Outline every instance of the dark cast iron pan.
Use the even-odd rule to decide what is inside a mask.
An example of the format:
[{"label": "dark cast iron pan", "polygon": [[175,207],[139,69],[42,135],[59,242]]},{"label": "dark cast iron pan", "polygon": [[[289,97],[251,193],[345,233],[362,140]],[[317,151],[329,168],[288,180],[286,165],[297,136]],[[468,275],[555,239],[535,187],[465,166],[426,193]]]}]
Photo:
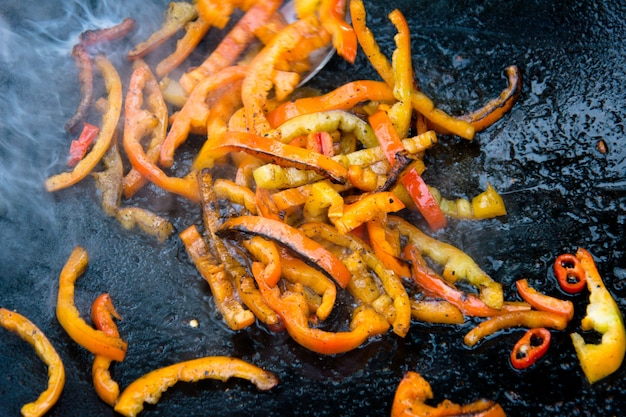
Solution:
[{"label": "dark cast iron pan", "polygon": [[[626,369],[592,385],[585,381],[568,334],[578,330],[587,300],[586,294],[572,297],[578,313],[567,330],[554,333],[550,353],[535,366],[521,373],[511,368],[507,354],[523,330],[506,332],[474,349],[464,348],[461,338],[476,322],[455,326],[436,326],[414,323],[405,339],[388,333],[351,352],[331,357],[316,355],[293,343],[286,334],[275,334],[257,325],[238,333],[228,330],[216,312],[208,286],[200,278],[176,235],[162,244],[137,232],[127,232],[103,213],[91,177],[69,189],[50,195],[43,189],[44,178],[63,169],[69,138],[63,128],[79,102],[77,74],[70,50],[81,31],[116,24],[126,17],[137,19],[138,27],[130,39],[107,50],[126,81],[129,75],[123,54],[157,27],[168,1],[81,2],[4,0],[0,9],[0,305],[26,315],[46,333],[63,358],[67,373],[65,390],[49,416],[111,416],[114,411],[98,399],[91,385],[91,355],[68,338],[55,316],[58,276],[74,245],[83,245],[91,255],[88,271],[78,280],[76,302],[85,315],[97,294],[109,292],[123,318],[118,327],[130,344],[126,360],[111,369],[122,388],[151,369],[206,355],[235,355],[277,373],[282,383],[270,392],[260,392],[246,381],[204,382],[177,385],[166,392],[158,404],[146,406],[144,416],[277,416],[281,415],[350,416],[388,416],[396,386],[406,371],[418,371],[431,383],[437,403],[445,398],[463,404],[484,397],[498,401],[510,416],[617,416],[626,414]],[[583,246],[595,256],[601,273],[622,311],[626,311],[626,236],[626,155],[624,122],[626,111],[626,7],[622,1],[409,1],[366,2],[369,23],[386,53],[392,50],[395,31],[386,16],[396,6],[410,21],[415,72],[420,86],[443,109],[455,115],[477,108],[505,88],[504,67],[516,63],[524,73],[523,93],[511,113],[470,142],[442,135],[435,149],[427,153],[425,179],[449,197],[473,197],[490,183],[502,193],[508,209],[507,217],[479,222],[455,221],[434,236],[466,251],[493,277],[503,283],[507,299],[515,299],[514,281],[524,277],[543,292],[562,297],[550,269],[556,256]],[[47,384],[46,369],[29,346],[6,330],[0,330],[0,416],[18,416],[21,405],[34,400]],[[172,219],[178,231],[201,221],[199,208],[151,187],[133,201]],[[378,78],[361,53],[353,66],[336,57],[310,85],[325,92],[351,79]],[[599,141],[606,143],[607,154],[596,149]],[[188,326],[191,319],[199,320],[199,328]],[[181,167],[191,159],[181,154]],[[187,151],[200,145],[192,140]]]}]

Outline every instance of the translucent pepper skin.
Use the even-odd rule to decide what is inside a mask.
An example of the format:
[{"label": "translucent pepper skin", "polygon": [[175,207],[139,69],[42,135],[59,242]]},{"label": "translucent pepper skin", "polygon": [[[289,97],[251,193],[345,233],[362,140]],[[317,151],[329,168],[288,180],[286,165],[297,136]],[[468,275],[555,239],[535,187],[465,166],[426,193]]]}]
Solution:
[{"label": "translucent pepper skin", "polygon": [[594,330],[602,335],[601,343],[597,344],[587,343],[580,334],[576,333],[571,334],[572,342],[584,373],[590,384],[594,383],[612,374],[621,366],[626,350],[626,332],[622,314],[617,304],[605,286],[596,266],[591,254],[583,248],[578,248],[576,257],[582,265],[585,271],[587,287],[590,293],[586,314],[581,323],[582,331]]}]

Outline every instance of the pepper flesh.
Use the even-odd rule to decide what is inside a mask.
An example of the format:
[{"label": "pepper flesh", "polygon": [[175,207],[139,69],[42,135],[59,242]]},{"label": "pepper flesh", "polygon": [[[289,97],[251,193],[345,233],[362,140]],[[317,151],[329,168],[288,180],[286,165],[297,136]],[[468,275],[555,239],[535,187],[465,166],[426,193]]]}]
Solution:
[{"label": "pepper flesh", "polygon": [[582,336],[577,333],[571,334],[572,341],[582,368],[588,381],[592,384],[606,377],[616,371],[621,366],[626,350],[626,332],[623,317],[617,304],[605,286],[596,266],[592,256],[586,249],[578,248],[576,256],[585,270],[587,287],[590,293],[586,314],[581,323],[582,331],[594,330],[602,335],[601,343],[597,344],[586,343]]},{"label": "pepper flesh", "polygon": [[26,317],[18,313],[0,307],[0,326],[16,334],[34,348],[38,356],[48,366],[48,386],[34,402],[28,403],[21,408],[21,412],[24,417],[39,417],[44,415],[57,401],[60,396],[65,384],[65,369],[60,357],[48,339],[42,331]]}]

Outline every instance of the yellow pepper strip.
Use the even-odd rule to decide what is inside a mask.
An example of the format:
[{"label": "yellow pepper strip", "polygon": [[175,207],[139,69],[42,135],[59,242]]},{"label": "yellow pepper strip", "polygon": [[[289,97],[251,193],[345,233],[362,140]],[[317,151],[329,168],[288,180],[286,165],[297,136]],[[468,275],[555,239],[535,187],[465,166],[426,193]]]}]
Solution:
[{"label": "yellow pepper strip", "polygon": [[483,339],[499,331],[507,328],[518,327],[537,328],[541,327],[552,328],[557,330],[561,330],[565,329],[569,321],[567,317],[562,314],[545,311],[527,310],[504,313],[490,318],[480,323],[464,336],[464,343],[468,346],[473,346]]},{"label": "yellow pepper strip", "polygon": [[254,258],[260,261],[264,264],[263,276],[262,279],[266,282],[269,287],[275,287],[281,277],[281,259],[277,245],[273,241],[265,239],[259,236],[253,236],[253,237],[243,242],[243,246],[251,253]]},{"label": "yellow pepper strip", "polygon": [[421,375],[412,371],[408,371],[405,375],[396,390],[392,406],[391,417],[459,417],[463,416],[472,417],[506,417],[505,412],[499,404],[491,400],[480,399],[468,404],[460,405],[454,403],[447,399],[444,400],[435,407],[426,404],[426,402],[434,398],[431,386]]},{"label": "yellow pepper strip", "polygon": [[255,193],[247,187],[238,184],[232,181],[220,178],[215,180],[213,183],[213,190],[217,198],[225,198],[232,202],[243,206],[250,214],[255,215],[257,214],[257,210]]},{"label": "yellow pepper strip", "polygon": [[73,250],[60,275],[56,312],[58,321],[72,339],[95,355],[101,355],[119,362],[123,361],[127,350],[127,343],[119,337],[113,337],[91,327],[81,318],[79,312],[74,303],[75,283],[79,276],[85,272],[88,264],[88,251],[77,245]]},{"label": "yellow pepper strip", "polygon": [[442,275],[447,281],[453,283],[460,279],[466,280],[480,291],[480,298],[486,305],[497,310],[502,308],[504,300],[502,285],[491,278],[475,263],[473,259],[458,248],[430,237],[417,228],[406,221],[396,216],[388,216],[388,227],[398,229],[400,233],[408,238],[423,254],[444,267]]},{"label": "yellow pepper strip", "polygon": [[460,309],[449,302],[444,300],[411,299],[411,315],[413,319],[430,323],[449,324],[462,324],[465,320],[464,316]]},{"label": "yellow pepper strip", "polygon": [[397,33],[394,38],[396,44],[396,48],[392,56],[392,67],[394,71],[394,78],[393,93],[398,102],[393,104],[388,112],[394,126],[400,138],[406,137],[409,131],[412,113],[411,91],[414,89],[410,34],[408,24],[403,14],[397,8],[388,15],[388,17],[397,29]]},{"label": "yellow pepper strip", "polygon": [[446,216],[462,219],[467,219],[474,220],[492,218],[507,215],[506,208],[502,198],[491,184],[487,184],[487,189],[473,198],[471,202],[466,199],[460,198],[453,201],[443,198],[438,190],[433,187],[429,187],[433,196]]},{"label": "yellow pepper strip", "polygon": [[122,392],[117,403],[114,408],[116,412],[128,417],[134,417],[143,410],[143,403],[156,404],[164,391],[178,382],[194,382],[206,379],[213,379],[225,381],[232,377],[246,379],[256,385],[258,389],[265,391],[274,388],[279,382],[278,378],[272,373],[240,359],[220,356],[211,356],[182,362],[154,370],[134,381]]},{"label": "yellow pepper strip", "polygon": [[116,130],[122,107],[122,87],[119,75],[114,67],[107,58],[102,55],[97,55],[94,61],[97,68],[103,76],[108,94],[106,108],[102,118],[102,127],[90,152],[69,172],[65,172],[52,176],[46,180],[45,185],[46,189],[51,192],[66,188],[77,183],[87,176],[100,161],[110,146],[115,130]]},{"label": "yellow pepper strip", "polygon": [[16,334],[34,348],[39,358],[45,363],[48,368],[48,386],[35,401],[24,405],[21,409],[22,415],[26,417],[39,417],[44,415],[57,401],[60,396],[65,384],[65,370],[61,358],[43,332],[27,318],[16,312],[11,311],[4,308],[0,308],[0,326]]},{"label": "yellow pepper strip", "polygon": [[437,131],[446,134],[451,133],[469,140],[473,139],[476,131],[473,125],[466,121],[449,115],[439,108],[435,108],[434,104],[431,99],[421,92],[414,89],[411,93],[411,100],[413,108],[425,117],[430,122],[435,125]]},{"label": "yellow pepper strip", "polygon": [[586,343],[581,335],[577,333],[570,334],[577,355],[588,381],[592,384],[616,371],[621,366],[626,350],[626,333],[623,318],[618,306],[610,293],[606,288],[594,262],[592,255],[582,247],[577,250],[576,256],[580,261],[586,274],[587,287],[590,293],[586,314],[581,323],[582,331],[594,330],[602,335],[601,343],[597,344]]},{"label": "yellow pepper strip", "polygon": [[[92,379],[95,390],[99,397],[106,403],[113,406],[119,397],[119,385],[112,378],[109,370],[112,360],[103,356],[95,355],[92,365]],[[94,324],[97,329],[112,337],[120,337],[119,332],[113,318],[122,319],[115,309],[109,294],[105,293],[97,297],[93,304],[91,313]]]},{"label": "yellow pepper strip", "polygon": [[217,308],[224,318],[227,325],[233,330],[239,330],[249,326],[254,323],[255,317],[253,313],[245,309],[237,299],[232,281],[225,270],[223,264],[219,264],[215,258],[211,253],[206,243],[195,225],[192,225],[179,234],[189,256],[196,266],[199,272],[204,279],[210,286]]},{"label": "yellow pepper strip", "polygon": [[330,182],[326,180],[312,184],[308,193],[303,209],[303,213],[304,217],[307,222],[318,221],[324,221],[328,218],[333,222],[342,216],[344,211],[344,202],[343,198]]},{"label": "yellow pepper strip", "polygon": [[365,196],[354,203],[344,206],[343,215],[334,221],[334,225],[340,233],[346,233],[363,224],[375,218],[384,217],[388,213],[402,210],[406,206],[392,192],[376,192]]}]

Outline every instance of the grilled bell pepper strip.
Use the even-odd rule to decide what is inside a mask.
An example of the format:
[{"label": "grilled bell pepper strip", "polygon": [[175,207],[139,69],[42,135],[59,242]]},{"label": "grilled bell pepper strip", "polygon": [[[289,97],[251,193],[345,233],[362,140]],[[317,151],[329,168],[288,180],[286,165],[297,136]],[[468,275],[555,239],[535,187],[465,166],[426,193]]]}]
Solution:
[{"label": "grilled bell pepper strip", "polygon": [[59,322],[71,338],[83,347],[95,355],[101,355],[120,362],[124,359],[127,348],[127,343],[119,337],[112,337],[101,331],[93,329],[80,316],[79,312],[74,303],[75,283],[79,276],[85,272],[88,264],[88,251],[77,245],[73,250],[60,275],[56,311],[56,315]]},{"label": "grilled bell pepper strip", "polygon": [[212,157],[216,159],[225,155],[229,152],[235,152],[242,151],[253,155],[261,159],[284,166],[289,166],[301,169],[314,171],[318,174],[329,178],[335,183],[344,183],[347,179],[347,170],[342,164],[320,154],[290,145],[286,145],[273,139],[243,132],[227,132],[219,138],[211,138]]},{"label": "grilled bell pepper strip", "polygon": [[223,236],[236,232],[257,235],[273,240],[300,255],[305,262],[319,269],[336,282],[340,287],[345,288],[350,280],[351,275],[338,258],[317,242],[313,240],[300,230],[279,221],[256,216],[241,216],[226,220],[218,230],[216,235]]},{"label": "grilled bell pepper strip", "polygon": [[544,311],[529,310],[525,311],[518,311],[505,313],[490,318],[480,323],[464,336],[464,343],[471,348],[483,339],[499,331],[507,328],[518,327],[537,328],[544,327],[559,330],[564,330],[568,323],[568,319],[562,314],[555,313]]},{"label": "grilled bell pepper strip", "polygon": [[266,282],[268,286],[273,287],[277,284],[281,277],[282,272],[281,265],[281,259],[278,248],[274,242],[263,238],[259,236],[254,236],[249,239],[244,241],[243,245],[253,257],[264,264],[263,276],[262,279]]},{"label": "grilled bell pepper strip", "polygon": [[35,349],[37,356],[47,365],[48,381],[48,385],[45,391],[43,391],[35,401],[25,404],[21,409],[22,415],[26,417],[39,417],[45,415],[48,410],[54,406],[61,394],[63,390],[65,382],[65,369],[62,360],[49,340],[39,328],[26,317],[16,312],[5,309],[0,307],[0,326],[11,332],[16,334],[23,340],[29,343]]},{"label": "grilled bell pepper strip", "polygon": [[198,201],[199,197],[196,176],[192,171],[186,178],[168,177],[161,169],[148,159],[141,143],[141,139],[149,132],[156,128],[158,123],[167,123],[163,121],[159,122],[157,117],[143,106],[144,100],[144,90],[154,79],[150,76],[150,72],[144,66],[138,66],[132,73],[125,104],[124,136],[123,141],[125,151],[133,167],[153,183],[167,191],[180,195],[192,201]]},{"label": "grilled bell pepper strip", "polygon": [[592,384],[610,375],[620,368],[626,351],[626,332],[622,314],[617,304],[605,286],[591,254],[583,248],[579,248],[576,253],[576,257],[580,262],[585,271],[587,287],[590,293],[586,314],[581,323],[581,327],[583,331],[593,330],[601,334],[602,338],[600,344],[586,343],[583,337],[577,333],[572,333],[571,336],[574,347],[584,373],[588,380]]},{"label": "grilled bell pepper strip", "polygon": [[409,278],[411,274],[409,266],[404,261],[400,259],[400,253],[394,249],[387,239],[387,232],[383,222],[376,218],[367,222],[366,224],[369,241],[376,255],[383,263],[386,267],[402,278]]},{"label": "grilled bell pepper strip", "polygon": [[258,214],[263,217],[270,218],[277,220],[283,220],[282,216],[283,214],[278,209],[274,203],[271,197],[270,191],[261,187],[256,187],[255,193],[255,197],[257,208]]},{"label": "grilled bell pepper strip", "polygon": [[108,94],[106,108],[105,112],[102,118],[102,126],[94,145],[90,152],[69,172],[65,172],[52,176],[45,181],[45,186],[48,191],[56,191],[73,185],[77,183],[87,176],[103,157],[109,147],[118,123],[122,107],[122,90],[121,81],[119,75],[114,67],[107,58],[102,55],[97,55],[94,60],[96,67],[103,76]]},{"label": "grilled bell pepper strip", "polygon": [[256,198],[255,193],[248,188],[240,185],[232,181],[224,179],[216,179],[213,183],[213,190],[218,198],[224,198],[242,206],[252,215],[256,215],[257,213]]},{"label": "grilled bell pepper strip", "polygon": [[125,18],[122,22],[111,27],[92,30],[86,30],[79,35],[79,42],[85,46],[89,47],[100,43],[109,42],[120,39],[128,35],[135,27],[135,21],[131,18]]},{"label": "grilled bell pepper strip", "polygon": [[83,123],[83,129],[78,139],[72,141],[70,147],[68,165],[71,167],[75,166],[86,154],[96,138],[100,128],[88,123]]},{"label": "grilled bell pepper strip", "polygon": [[460,324],[464,323],[465,319],[461,310],[448,301],[442,300],[438,300],[420,299],[422,300],[410,299],[411,309],[411,315],[413,319],[429,323],[450,324]]},{"label": "grilled bell pepper strip", "polygon": [[93,83],[94,79],[93,68],[93,63],[90,55],[86,47],[81,43],[77,43],[72,50],[72,55],[78,69],[78,78],[81,97],[79,104],[75,113],[65,125],[66,131],[71,134],[76,134],[80,129],[80,125],[87,117],[88,113],[93,101],[94,87]]},{"label": "grilled bell pepper strip", "polygon": [[371,80],[358,80],[344,84],[325,94],[312,97],[306,97],[284,103],[268,113],[267,118],[272,127],[276,128],[292,118],[303,115],[332,110],[341,110],[348,111],[358,104],[367,101],[393,103],[395,100],[392,89],[382,82]]},{"label": "grilled bell pepper strip", "polygon": [[336,188],[327,180],[314,183],[309,188],[302,212],[304,218],[306,222],[317,221],[325,221],[329,219],[334,222],[343,216],[344,208],[344,199]]},{"label": "grilled bell pepper strip", "polygon": [[436,200],[443,213],[447,216],[462,219],[469,219],[473,220],[480,219],[492,218],[506,215],[507,213],[504,201],[491,184],[487,184],[487,189],[473,198],[471,202],[463,198],[459,198],[453,201],[443,198],[438,190],[433,187],[428,187],[435,200]]},{"label": "grilled bell pepper strip", "polygon": [[[112,359],[99,355],[95,355],[92,365],[92,378],[94,387],[96,392],[101,399],[112,407],[118,399],[120,390],[118,384],[112,378],[109,369]],[[116,310],[108,293],[104,293],[97,297],[94,301],[92,305],[91,315],[96,329],[102,331],[109,336],[114,337],[120,337],[119,332],[113,318],[121,321],[121,317]]]},{"label": "grilled bell pepper strip", "polygon": [[476,131],[475,127],[468,121],[449,115],[442,110],[435,107],[433,101],[423,93],[414,89],[411,93],[411,101],[413,109],[426,118],[430,128],[433,128],[440,133],[447,134],[454,134],[465,139],[470,140],[474,138]]},{"label": "grilled bell pepper strip", "polygon": [[393,53],[392,58],[392,67],[394,71],[394,79],[393,92],[395,97],[398,101],[391,106],[388,112],[394,127],[400,137],[406,137],[408,133],[412,116],[412,111],[411,92],[414,88],[414,77],[411,50],[411,42],[408,24],[404,16],[400,10],[395,9],[387,16],[396,28],[397,33],[394,37],[396,48]]},{"label": "grilled bell pepper strip", "polygon": [[116,412],[128,417],[134,417],[143,410],[144,403],[157,404],[163,392],[178,382],[194,382],[206,379],[212,379],[226,381],[232,377],[246,379],[253,383],[259,389],[265,391],[269,390],[276,386],[279,382],[278,378],[272,373],[240,359],[222,356],[209,356],[177,363],[149,372],[131,383],[122,393],[114,408]]},{"label": "grilled bell pepper strip", "polygon": [[483,107],[471,113],[458,117],[462,120],[469,122],[474,128],[476,132],[480,132],[493,124],[504,116],[512,107],[518,99],[522,89],[522,84],[521,73],[519,69],[515,64],[506,68],[505,72],[508,80],[508,86],[501,93],[498,98],[491,100]]},{"label": "grilled bell pepper strip", "polygon": [[516,287],[522,299],[528,303],[534,308],[541,311],[548,311],[564,315],[569,320],[573,319],[574,311],[574,306],[572,302],[568,300],[561,300],[541,293],[529,286],[527,279],[521,279],[516,282]]},{"label": "grilled bell pepper strip", "polygon": [[396,390],[392,406],[391,417],[505,417],[505,412],[499,404],[491,400],[480,399],[468,404],[460,405],[453,403],[449,400],[444,400],[435,407],[426,404],[426,401],[434,399],[434,396],[430,384],[419,374],[410,370],[404,376]]},{"label": "grilled bell pepper strip", "polygon": [[570,294],[580,293],[586,287],[586,272],[582,265],[578,256],[571,254],[561,254],[556,258],[553,269],[558,283],[561,289]]},{"label": "grilled bell pepper strip", "polygon": [[510,354],[511,365],[516,369],[525,369],[535,364],[547,351],[549,347],[551,338],[551,334],[549,330],[545,328],[530,328],[524,335],[515,345]]},{"label": "grilled bell pepper strip", "polygon": [[177,42],[175,51],[158,63],[155,70],[156,75],[160,78],[168,74],[175,69],[189,56],[204,37],[214,22],[205,20],[201,15],[196,20],[188,22],[184,25],[185,33]]},{"label": "grilled bell pepper strip", "polygon": [[334,354],[343,353],[358,347],[369,338],[388,331],[389,325],[383,317],[370,308],[362,307],[355,311],[350,326],[351,330],[347,332],[331,332],[309,327],[308,320],[309,313],[305,297],[301,292],[303,287],[299,286],[300,291],[289,291],[281,293],[277,287],[270,288],[262,277],[263,267],[258,263],[253,263],[253,274],[265,301],[279,314],[286,330],[297,343],[308,349],[321,354]]},{"label": "grilled bell pepper strip", "polygon": [[182,75],[179,81],[182,87],[189,93],[193,90],[198,83],[222,69],[234,64],[237,59],[252,42],[255,38],[254,32],[268,21],[276,11],[282,2],[278,0],[258,2],[251,6],[226,36],[221,40],[219,44],[203,62],[198,66]]},{"label": "grilled bell pepper strip", "polygon": [[504,298],[501,284],[496,282],[477,265],[470,256],[454,246],[437,240],[428,236],[414,226],[399,217],[390,215],[388,219],[388,227],[399,230],[400,234],[406,236],[411,243],[415,244],[421,253],[444,267],[442,275],[447,281],[453,283],[459,279],[466,280],[480,290],[480,299],[489,306],[497,310],[502,309]]},{"label": "grilled bell pepper strip", "polygon": [[346,0],[321,0],[318,10],[320,21],[322,25],[331,35],[333,44],[338,54],[351,64],[355,62],[357,51],[357,40],[355,32],[351,25],[347,23],[344,19],[346,8]]},{"label": "grilled bell pepper strip", "polygon": [[396,212],[402,210],[405,206],[392,192],[377,192],[364,196],[357,201],[351,204],[344,206],[342,216],[334,221],[334,225],[340,233],[346,233],[363,224],[375,218],[384,217],[391,212]]}]

